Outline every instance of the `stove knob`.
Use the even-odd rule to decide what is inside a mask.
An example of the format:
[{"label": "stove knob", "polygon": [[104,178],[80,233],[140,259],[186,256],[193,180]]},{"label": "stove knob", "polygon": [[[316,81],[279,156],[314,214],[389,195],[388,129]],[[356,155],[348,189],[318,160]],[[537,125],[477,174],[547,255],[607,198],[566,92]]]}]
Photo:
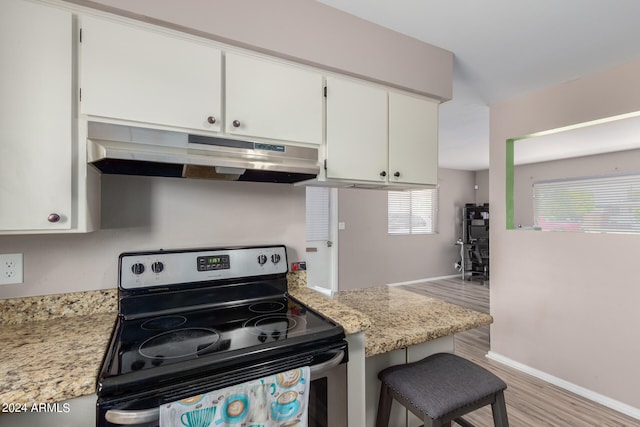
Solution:
[{"label": "stove knob", "polygon": [[276,330],[271,333],[272,338],[277,341],[280,337],[281,336],[281,332]]},{"label": "stove knob", "polygon": [[131,370],[133,371],[137,371],[143,368],[145,364],[145,362],[141,360],[135,360],[131,365]]},{"label": "stove knob", "polygon": [[139,275],[145,272],[145,268],[144,264],[140,263],[136,263],[132,265],[131,270],[135,275]]},{"label": "stove knob", "polygon": [[281,256],[278,254],[272,254],[271,257],[272,262],[275,264],[276,264],[281,260]]},{"label": "stove knob", "polygon": [[158,261],[157,261],[152,264],[151,268],[154,273],[161,273],[164,269],[164,265],[162,262]]},{"label": "stove knob", "polygon": [[268,337],[265,332],[261,332],[258,337],[258,340],[262,343],[266,342],[266,341]]},{"label": "stove knob", "polygon": [[263,254],[258,256],[258,262],[260,265],[264,265],[267,261],[267,256]]}]

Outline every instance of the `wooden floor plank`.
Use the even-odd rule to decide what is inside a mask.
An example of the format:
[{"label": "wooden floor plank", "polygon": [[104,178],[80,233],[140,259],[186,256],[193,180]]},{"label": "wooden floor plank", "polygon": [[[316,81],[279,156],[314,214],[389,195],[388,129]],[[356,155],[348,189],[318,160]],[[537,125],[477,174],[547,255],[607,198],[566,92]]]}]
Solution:
[{"label": "wooden floor plank", "polygon": [[[486,358],[490,340],[490,327],[487,326],[457,334],[455,338],[455,352],[495,373],[507,383],[508,387],[504,394],[511,427],[640,427],[640,421],[630,417],[527,374]],[[489,282],[473,281],[465,281],[456,278],[436,280],[417,284],[399,286],[400,288],[420,294],[441,299],[451,303],[483,312],[489,313]],[[490,407],[486,407],[464,417],[478,427],[493,426]]]}]

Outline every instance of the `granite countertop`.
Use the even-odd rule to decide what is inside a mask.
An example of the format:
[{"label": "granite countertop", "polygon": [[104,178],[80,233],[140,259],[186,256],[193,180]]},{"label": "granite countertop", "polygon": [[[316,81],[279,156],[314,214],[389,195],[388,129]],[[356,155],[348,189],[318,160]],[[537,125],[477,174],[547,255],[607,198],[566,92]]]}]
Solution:
[{"label": "granite countertop", "polygon": [[365,356],[368,357],[432,340],[492,323],[494,319],[490,315],[448,303],[438,299],[432,298],[389,286],[379,286],[339,292],[333,297],[339,302],[361,312],[371,320],[372,324],[370,329],[366,333]]},{"label": "granite countertop", "polygon": [[358,311],[342,303],[320,293],[308,288],[304,288],[290,291],[290,295],[299,300],[316,311],[340,324],[348,335],[366,331],[371,327],[371,322],[369,318]]},{"label": "granite countertop", "polygon": [[[115,322],[117,310],[117,289],[46,296],[0,300],[0,390],[0,403],[17,403],[30,405],[34,403],[54,403],[94,393],[97,374]],[[435,339],[480,326],[490,324],[493,320],[491,316],[431,298],[386,286],[339,292],[332,298],[305,287],[306,277],[302,274],[289,276],[289,294],[343,326],[346,334],[366,333],[366,357]]]},{"label": "granite countertop", "polygon": [[98,371],[116,318],[116,302],[117,294],[115,290],[84,292],[38,297],[32,297],[0,300],[0,403],[34,404],[58,402],[94,393]]},{"label": "granite countertop", "polygon": [[308,306],[341,325],[347,335],[366,331],[371,327],[371,323],[370,319],[359,311],[332,298],[314,290],[306,287],[306,272],[304,271],[294,275],[290,274],[288,278],[288,291],[290,295],[299,300]]},{"label": "granite countertop", "polygon": [[[53,403],[95,393],[96,379],[117,315],[117,289],[0,300],[0,403],[28,404]],[[370,326],[370,321],[359,312],[328,297],[305,287],[306,279],[305,274],[291,274],[289,278],[291,295],[344,327],[346,335],[361,332]]]}]

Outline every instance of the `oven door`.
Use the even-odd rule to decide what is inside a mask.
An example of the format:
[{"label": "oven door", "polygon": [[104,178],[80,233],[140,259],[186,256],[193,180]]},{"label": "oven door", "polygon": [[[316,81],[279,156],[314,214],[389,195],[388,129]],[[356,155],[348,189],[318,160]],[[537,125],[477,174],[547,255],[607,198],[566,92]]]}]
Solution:
[{"label": "oven door", "polygon": [[309,427],[347,427],[347,372],[346,363],[341,363],[337,365],[333,365],[314,371],[312,370],[308,412],[309,416]]},{"label": "oven door", "polygon": [[[220,382],[220,374],[199,379],[197,384],[175,384],[169,388],[165,387],[161,390],[133,394],[112,399],[99,398],[97,412],[97,427],[133,426],[138,427],[159,427],[159,405],[230,386],[228,378],[225,384]],[[346,399],[346,363],[348,359],[347,343],[343,340],[340,344],[313,356],[313,362],[309,364],[311,372],[311,379],[309,399],[309,427],[346,427],[347,412]],[[294,364],[281,360],[269,361],[268,366],[259,370],[262,374],[251,377],[245,377],[246,382],[265,376],[264,372],[268,371],[272,374],[305,365]],[[226,371],[222,377],[240,378],[246,372],[257,371],[252,367],[242,367],[232,372]]]}]

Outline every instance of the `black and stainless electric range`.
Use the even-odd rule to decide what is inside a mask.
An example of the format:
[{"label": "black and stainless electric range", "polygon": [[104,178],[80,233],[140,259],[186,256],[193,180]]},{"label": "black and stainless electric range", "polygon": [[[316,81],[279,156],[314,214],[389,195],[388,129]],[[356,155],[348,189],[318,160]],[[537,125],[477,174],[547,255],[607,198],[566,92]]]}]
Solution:
[{"label": "black and stainless electric range", "polygon": [[[342,327],[304,305],[287,293],[287,255],[285,246],[264,246],[260,247],[224,248],[125,253],[119,257],[119,309],[118,318],[97,380],[97,427],[122,425],[159,426],[159,405],[172,402],[298,367],[311,366],[311,378],[322,378],[324,372],[348,360],[347,345]],[[310,425],[326,425],[326,416],[309,404]],[[322,400],[322,396],[313,396],[313,387],[309,398]],[[326,394],[326,386],[318,388]]]}]

